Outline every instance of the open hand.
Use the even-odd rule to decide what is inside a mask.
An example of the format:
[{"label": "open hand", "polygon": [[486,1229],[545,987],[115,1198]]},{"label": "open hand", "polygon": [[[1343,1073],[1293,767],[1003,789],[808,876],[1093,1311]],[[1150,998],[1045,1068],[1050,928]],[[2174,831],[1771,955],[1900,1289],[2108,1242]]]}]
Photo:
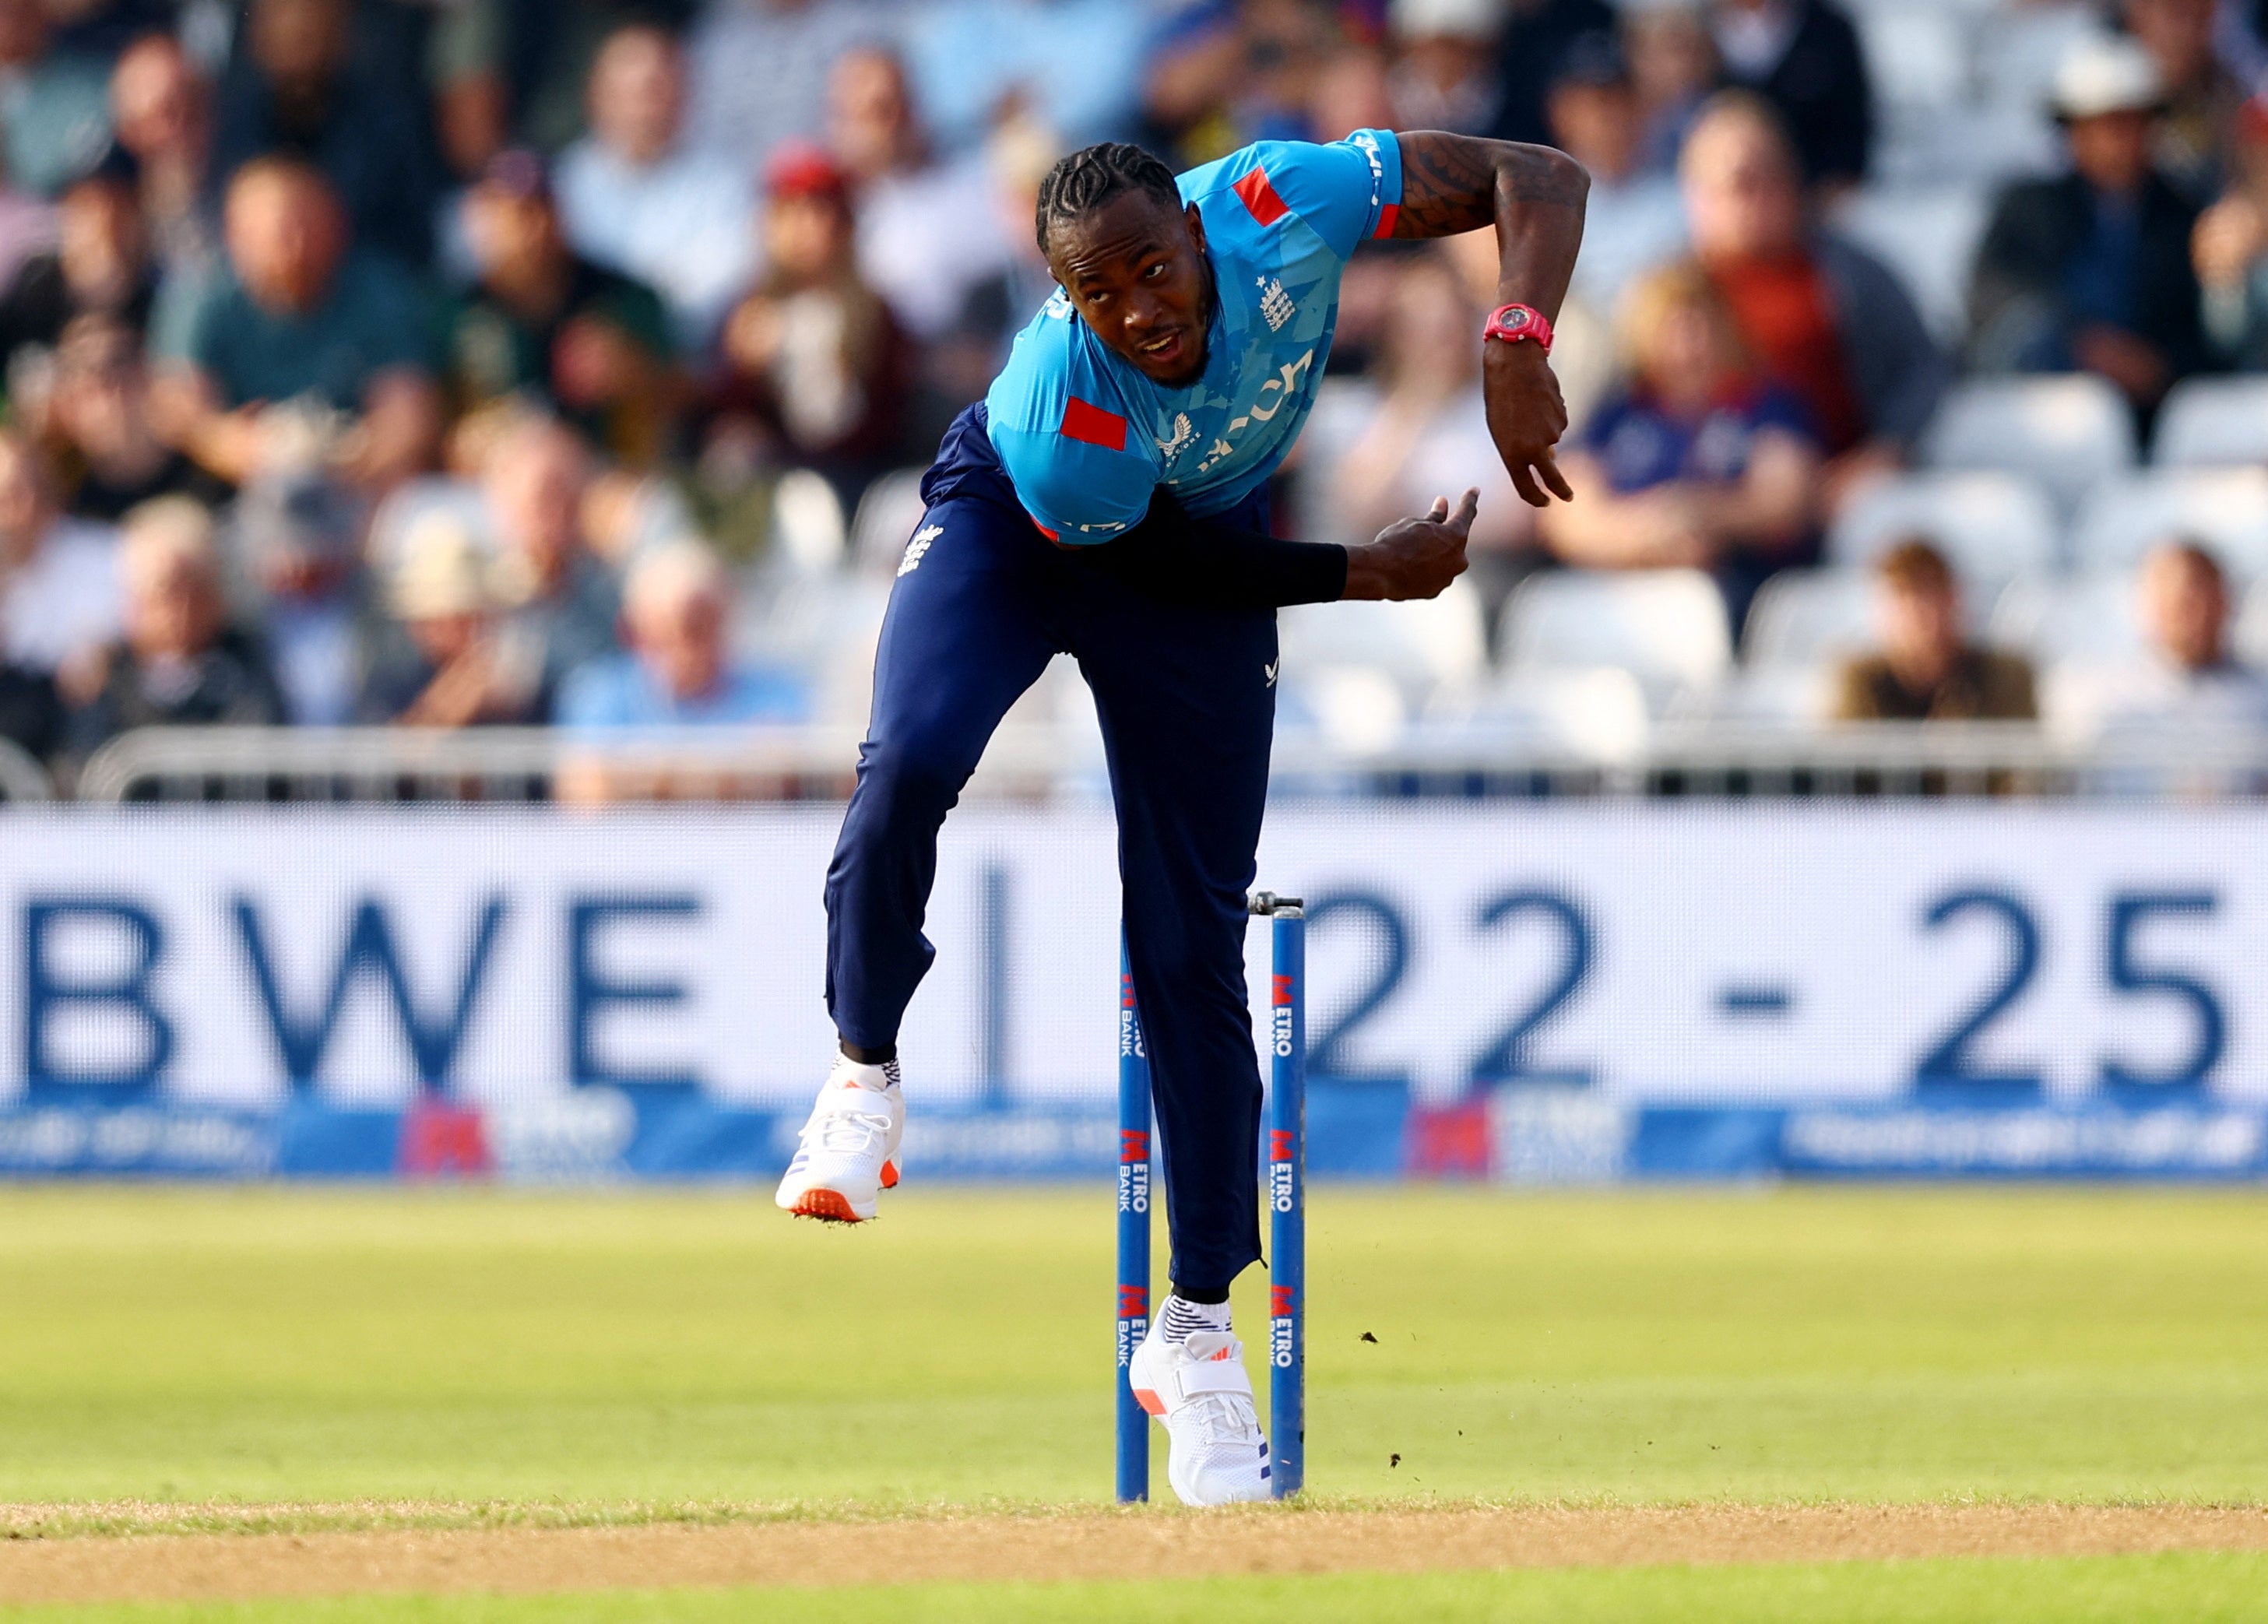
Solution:
[{"label": "open hand", "polygon": [[1552,494],[1565,501],[1573,501],[1572,489],[1556,465],[1556,445],[1567,427],[1567,414],[1557,382],[1541,345],[1532,342],[1484,342],[1484,391],[1489,430],[1518,494],[1532,507],[1549,507]]},{"label": "open hand", "polygon": [[1401,601],[1437,598],[1468,566],[1466,543],[1477,511],[1478,490],[1468,489],[1453,514],[1447,498],[1437,498],[1425,518],[1400,520],[1380,533],[1373,544],[1348,548],[1348,576],[1343,599]]}]

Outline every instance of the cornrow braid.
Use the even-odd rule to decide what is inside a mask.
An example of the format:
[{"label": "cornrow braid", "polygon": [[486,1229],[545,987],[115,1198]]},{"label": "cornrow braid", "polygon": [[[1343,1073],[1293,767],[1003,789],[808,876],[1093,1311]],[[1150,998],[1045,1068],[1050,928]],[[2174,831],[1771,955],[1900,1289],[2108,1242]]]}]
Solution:
[{"label": "cornrow braid", "polygon": [[1049,252],[1050,224],[1080,218],[1127,192],[1141,191],[1178,211],[1182,202],[1173,173],[1164,162],[1138,146],[1123,143],[1103,143],[1076,151],[1058,161],[1041,183],[1035,213],[1036,239],[1043,254]]}]

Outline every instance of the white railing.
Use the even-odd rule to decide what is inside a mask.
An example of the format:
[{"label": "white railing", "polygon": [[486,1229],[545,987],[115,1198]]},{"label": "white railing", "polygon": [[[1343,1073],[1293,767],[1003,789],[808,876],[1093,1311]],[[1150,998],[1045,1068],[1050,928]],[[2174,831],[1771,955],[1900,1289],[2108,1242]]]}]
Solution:
[{"label": "white railing", "polygon": [[[1521,730],[1418,730],[1388,748],[1335,749],[1307,735],[1279,739],[1271,765],[1278,795],[1450,794],[1724,796],[1961,795],[2245,797],[2268,793],[2268,735],[2244,730],[2160,732],[2079,745],[2024,724],[1851,724],[1815,730],[1715,724],[1667,724],[1610,753]],[[855,730],[810,728],[658,731],[599,739],[541,730],[216,729],[144,730],[115,739],[86,762],[77,788],[85,801],[442,801],[836,799],[849,793],[858,756]],[[968,790],[971,797],[1029,798],[1102,791],[1101,743],[1089,728],[1005,726],[993,740]]]},{"label": "white railing", "polygon": [[0,739],[0,801],[12,804],[45,802],[52,797],[53,787],[49,777],[37,760],[10,741]]}]

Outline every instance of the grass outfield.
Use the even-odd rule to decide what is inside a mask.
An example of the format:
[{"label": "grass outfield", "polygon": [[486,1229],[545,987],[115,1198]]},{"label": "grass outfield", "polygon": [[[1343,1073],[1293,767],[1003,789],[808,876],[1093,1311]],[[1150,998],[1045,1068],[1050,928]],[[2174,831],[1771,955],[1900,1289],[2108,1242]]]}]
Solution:
[{"label": "grass outfield", "polygon": [[1966,1559],[1871,1564],[1833,1563],[1432,1575],[1354,1575],[1108,1584],[1038,1584],[853,1587],[831,1591],[679,1590],[546,1598],[366,1598],[242,1604],[155,1604],[0,1609],[11,1624],[733,1624],[779,1618],[800,1624],[1046,1624],[1072,1619],[1110,1624],[1370,1624],[1383,1619],[1454,1619],[1464,1624],[1647,1624],[1702,1618],[1718,1624],[2256,1624],[2268,1614],[2268,1557],[2250,1554],[2198,1553],[2053,1561]]},{"label": "grass outfield", "polygon": [[[882,1223],[850,1233],[789,1223],[756,1194],[44,1188],[0,1191],[0,1494],[21,1532],[565,1523],[885,1516],[936,1503],[1018,1508],[1105,1499],[1109,1486],[1110,1224],[1108,1192],[903,1192]],[[1814,1190],[1525,1196],[1481,1191],[1362,1192],[1321,1187],[1311,1212],[1310,1490],[1315,1501],[1920,1502],[1986,1499],[2268,1504],[2268,1197],[2254,1192]],[[2263,1559],[2236,1554],[2008,1562],[1192,1581],[1182,1589],[941,1584],[919,1594],[796,1592],[794,1616],[1044,1617],[1156,1617],[1168,1593],[1193,1616],[1377,1617],[1381,1598],[1433,1594],[1454,1617],[1658,1617],[1673,1592],[1698,1617],[1793,1619],[1831,1592],[1837,1618],[2268,1618]],[[250,1604],[240,1609],[49,1609],[23,1618],[533,1620],[765,1616],[712,1591],[655,1598]],[[1237,1311],[1248,1336],[1262,1329],[1265,1281],[1256,1270]],[[1980,1612],[1979,1585],[2010,1596]]]},{"label": "grass outfield", "polygon": [[[1111,1228],[1106,1193],[903,1193],[881,1223],[847,1233],[787,1221],[760,1195],[54,1189],[0,1193],[0,1502],[243,1501],[1057,1503],[1108,1495]],[[1320,1496],[1912,1500],[1959,1495],[2268,1502],[2268,1200],[2254,1194],[1855,1190],[1522,1197],[1480,1192],[1358,1193],[1323,1187],[1313,1198],[1309,1485]],[[1251,1270],[1237,1311],[1248,1336],[1263,1324],[1265,1279]]]}]

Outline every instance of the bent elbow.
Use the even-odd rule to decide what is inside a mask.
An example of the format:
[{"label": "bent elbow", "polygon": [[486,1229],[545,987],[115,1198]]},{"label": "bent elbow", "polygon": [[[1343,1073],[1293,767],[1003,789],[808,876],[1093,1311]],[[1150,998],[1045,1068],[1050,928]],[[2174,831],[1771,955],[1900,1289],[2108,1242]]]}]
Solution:
[{"label": "bent elbow", "polygon": [[1572,206],[1580,207],[1586,203],[1592,183],[1592,179],[1586,166],[1565,152],[1552,149],[1557,160],[1555,179],[1557,188],[1565,195]]}]

